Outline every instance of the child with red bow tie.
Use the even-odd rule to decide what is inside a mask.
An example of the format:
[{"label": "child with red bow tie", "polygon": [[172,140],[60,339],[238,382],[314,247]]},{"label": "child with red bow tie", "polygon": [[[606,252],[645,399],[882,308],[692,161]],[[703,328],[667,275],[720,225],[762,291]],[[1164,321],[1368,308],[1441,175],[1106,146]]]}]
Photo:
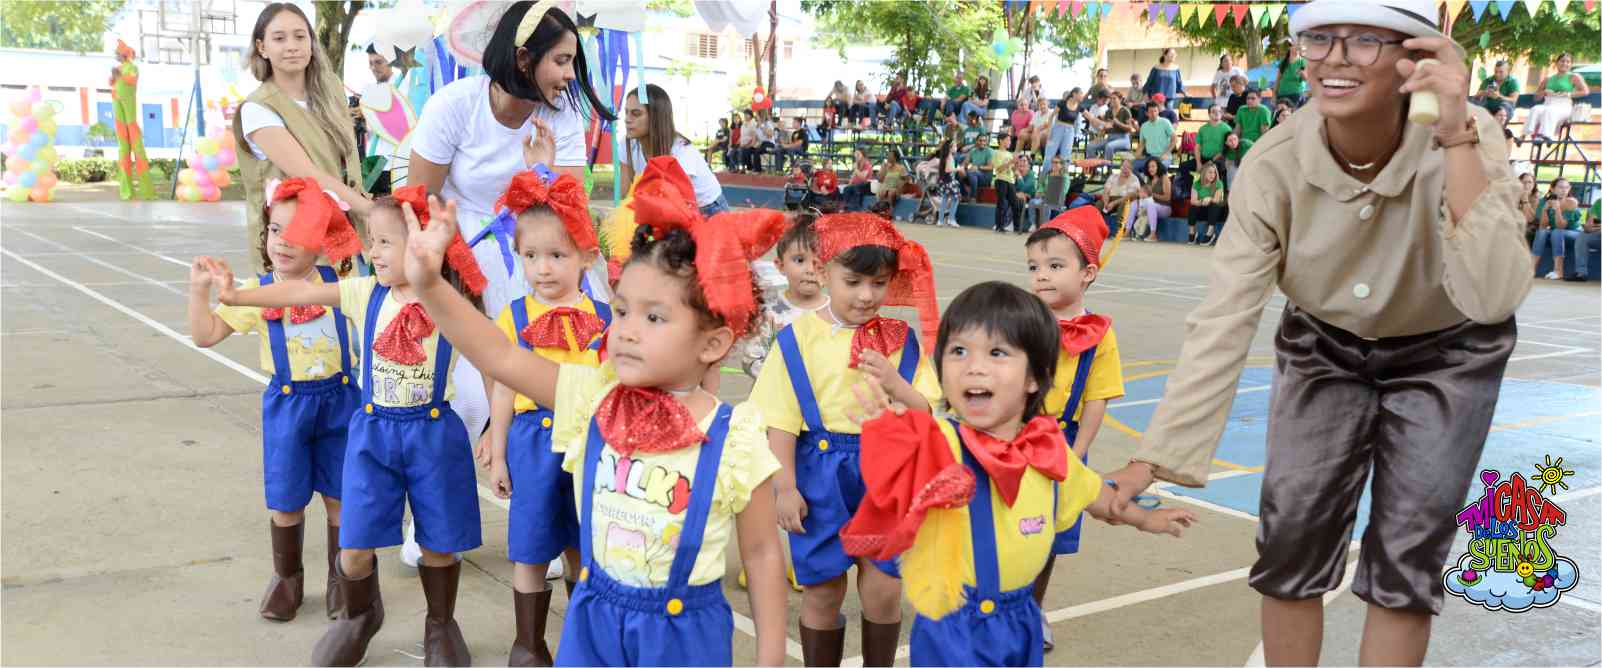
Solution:
[{"label": "child with red bow tie", "polygon": [[441,228],[413,232],[405,270],[442,329],[484,373],[554,411],[552,447],[572,476],[579,511],[581,571],[564,619],[555,665],[732,665],[733,616],[721,590],[725,548],[736,537],[747,573],[757,640],[757,665],[780,665],[784,657],[785,582],[770,479],[780,466],[766,446],[763,418],[753,405],[728,406],[700,386],[761,312],[749,261],[770,249],[785,227],[784,214],[774,211],[722,213],[702,219],[688,178],[671,155],[650,160],[635,185],[630,206],[637,226],[613,294],[614,321],[605,333],[607,356],[599,367],[558,363],[515,345],[437,278],[437,269],[453,232],[454,203],[434,206]]},{"label": "child with red bow tie", "polygon": [[[1053,417],[1080,462],[1088,462],[1088,451],[1101,425],[1109,401],[1125,395],[1117,339],[1108,316],[1089,313],[1084,304],[1084,293],[1097,278],[1101,262],[1101,249],[1109,232],[1105,222],[1090,206],[1066,211],[1030,235],[1025,241],[1031,289],[1056,317],[1060,335],[1060,359],[1045,399],[1044,410]],[[1071,528],[1058,533],[1053,544],[1053,555],[1077,554],[1080,544],[1080,522],[1074,522]],[[1033,589],[1036,603],[1040,603],[1050,582],[1055,559],[1048,559]],[[1045,651],[1050,651],[1054,645],[1050,626],[1042,619]]]},{"label": "child with red bow tie", "polygon": [[1037,574],[1052,556],[1053,533],[1075,523],[1082,510],[1102,520],[1178,536],[1196,517],[1187,510],[1147,510],[1131,504],[1121,515],[1112,512],[1113,490],[1069,452],[1067,441],[1044,406],[1059,359],[1060,333],[1056,318],[1039,299],[1008,283],[987,281],[964,290],[945,311],[935,348],[935,365],[950,416],[944,420],[893,402],[877,386],[851,387],[861,406],[862,469],[866,492],[860,507],[839,535],[847,553],[880,560],[900,557],[908,599],[917,613],[910,636],[912,666],[1042,666],[1041,612],[1030,592]]},{"label": "child with red bow tie", "polygon": [[[401,543],[402,504],[409,501],[422,553],[418,570],[428,607],[424,629],[425,664],[432,665],[471,665],[471,655],[453,615],[461,565],[453,555],[480,546],[481,534],[475,474],[466,428],[449,403],[454,393],[449,374],[457,354],[424,307],[404,273],[403,256],[408,236],[408,218],[428,226],[429,212],[422,186],[409,186],[375,202],[367,219],[370,241],[367,253],[375,276],[323,283],[284,282],[246,290],[234,290],[232,272],[219,261],[211,265],[224,304],[270,307],[315,304],[357,314],[362,345],[361,407],[351,414],[343,472],[342,529],[336,575],[344,607],[313,651],[313,666],[357,665],[384,621],[373,550]],[[487,281],[452,223],[448,265],[437,270],[459,293],[479,295]]]},{"label": "child with red bow tie", "polygon": [[[567,561],[564,580],[570,597],[579,571],[579,529],[571,475],[562,469],[563,456],[552,449],[553,411],[497,381],[492,389],[490,427],[490,478],[496,495],[511,499],[507,544],[513,570],[515,637],[508,663],[512,666],[549,666],[554,659],[544,637],[552,591],[546,581],[548,564],[560,555]],[[509,246],[533,293],[512,301],[495,320],[506,339],[555,363],[599,366],[596,351],[589,345],[601,335],[612,315],[609,306],[591,300],[580,288],[582,274],[595,258],[599,247],[583,187],[572,175],[555,176],[547,170],[545,175],[532,171],[516,174],[497,204],[501,210],[496,222],[511,237]]]},{"label": "child with red bow tie", "polygon": [[[334,562],[339,546],[341,481],[349,418],[358,401],[356,388],[350,384],[352,355],[345,316],[337,306],[331,310],[319,304],[269,308],[222,305],[208,312],[215,259],[197,256],[192,264],[188,308],[191,337],[197,347],[210,348],[235,333],[254,332],[260,340],[260,366],[271,378],[262,397],[264,488],[271,517],[270,528],[274,574],[260,604],[260,616],[275,621],[293,620],[304,597],[304,575],[302,563],[305,510],[314,492],[322,495],[327,513],[328,573],[324,601],[330,618],[341,608],[334,577]],[[269,203],[263,213],[262,261],[269,273],[246,280],[244,289],[284,282],[333,285],[339,279],[333,267],[316,265],[319,252],[349,270],[349,258],[361,250],[360,242],[344,211],[346,206],[307,177],[268,183]]]},{"label": "child with red bow tie", "polygon": [[888,220],[866,213],[822,215],[815,224],[817,256],[830,297],[829,305],[801,317],[780,332],[751,392],[750,401],[762,408],[772,449],[784,466],[777,480],[779,523],[787,531],[797,581],[804,589],[800,623],[802,651],[808,666],[838,666],[842,658],[845,629],[839,612],[847,590],[846,571],[858,565],[858,590],[862,605],[862,643],[865,666],[889,666],[893,660],[899,637],[901,587],[894,561],[872,563],[851,557],[842,548],[837,534],[856,509],[862,495],[857,428],[845,413],[851,404],[848,387],[864,380],[874,382],[895,400],[924,411],[941,398],[937,380],[907,322],[879,316],[881,306],[915,306],[928,346],[938,322],[932,267],[926,251],[918,244],[904,238]]}]

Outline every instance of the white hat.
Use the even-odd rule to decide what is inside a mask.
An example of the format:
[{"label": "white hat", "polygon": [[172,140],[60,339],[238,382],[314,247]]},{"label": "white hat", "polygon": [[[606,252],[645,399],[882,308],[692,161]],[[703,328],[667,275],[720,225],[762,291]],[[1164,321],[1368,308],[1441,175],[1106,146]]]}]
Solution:
[{"label": "white hat", "polygon": [[1435,37],[1451,40],[1460,58],[1467,57],[1464,48],[1440,32],[1438,3],[1434,0],[1313,0],[1300,8],[1290,17],[1289,32],[1293,36],[1315,27],[1342,24],[1349,24],[1381,27],[1416,37]]}]

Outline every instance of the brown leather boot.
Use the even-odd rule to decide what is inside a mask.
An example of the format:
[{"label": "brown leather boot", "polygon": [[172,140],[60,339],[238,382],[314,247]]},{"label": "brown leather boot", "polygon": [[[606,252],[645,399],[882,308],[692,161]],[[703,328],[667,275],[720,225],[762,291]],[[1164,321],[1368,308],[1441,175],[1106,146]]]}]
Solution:
[{"label": "brown leather boot", "polygon": [[336,525],[327,525],[327,558],[328,564],[325,597],[326,616],[331,620],[336,618],[344,606],[340,588],[338,587],[335,575],[339,551],[339,543],[340,527]]},{"label": "brown leather boot", "polygon": [[508,661],[508,667],[547,667],[553,665],[554,660],[545,638],[549,607],[553,590],[547,589],[539,592],[523,593],[514,591],[514,602],[516,633]]},{"label": "brown leather boot", "polygon": [[274,573],[262,598],[259,613],[264,618],[276,621],[290,621],[295,617],[304,597],[304,576],[302,559],[304,522],[291,527],[281,527],[270,523]]},{"label": "brown leather boot", "polygon": [[336,577],[345,606],[321,639],[315,645],[311,663],[316,666],[356,666],[364,659],[370,642],[383,625],[384,613],[375,558],[374,569],[367,577],[357,580],[348,579],[336,559]]},{"label": "brown leather boot", "polygon": [[862,617],[862,641],[863,663],[864,667],[887,667],[893,665],[899,641],[900,621],[887,624],[873,623]]},{"label": "brown leather boot", "polygon": [[804,665],[811,667],[838,667],[843,659],[845,630],[844,619],[840,619],[840,627],[832,629],[813,629],[798,623]]},{"label": "brown leather boot", "polygon": [[471,666],[471,655],[454,615],[461,565],[458,560],[449,566],[433,567],[420,563],[418,569],[427,604],[424,641],[424,666]]}]

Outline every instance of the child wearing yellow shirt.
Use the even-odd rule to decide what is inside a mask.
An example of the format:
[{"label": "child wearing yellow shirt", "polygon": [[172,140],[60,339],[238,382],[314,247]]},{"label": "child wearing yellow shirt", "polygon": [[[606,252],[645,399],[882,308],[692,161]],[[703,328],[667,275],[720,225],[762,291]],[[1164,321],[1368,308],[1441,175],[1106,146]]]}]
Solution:
[{"label": "child wearing yellow shirt", "polygon": [[1082,510],[1104,521],[1177,536],[1197,518],[1188,510],[1148,510],[1132,505],[1120,515],[1112,510],[1113,490],[1069,452],[1065,438],[1043,406],[1059,359],[1059,330],[1054,316],[1038,298],[1005,282],[985,282],[966,289],[947,308],[937,337],[935,364],[950,414],[942,419],[892,403],[877,389],[852,388],[870,419],[862,424],[863,472],[868,494],[841,536],[848,552],[881,560],[900,556],[908,599],[917,613],[910,638],[912,666],[1040,666],[1043,662],[1040,608],[1030,593],[1036,576],[1052,556],[1053,533],[1074,524]]}]

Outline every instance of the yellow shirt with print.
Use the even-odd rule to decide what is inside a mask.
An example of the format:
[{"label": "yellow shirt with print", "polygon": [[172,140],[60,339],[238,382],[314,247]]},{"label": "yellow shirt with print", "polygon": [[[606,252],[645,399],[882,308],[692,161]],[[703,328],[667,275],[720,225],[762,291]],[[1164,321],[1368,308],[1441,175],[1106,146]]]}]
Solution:
[{"label": "yellow shirt with print", "polygon": [[[588,348],[591,341],[577,341],[571,322],[563,322],[563,329],[569,348],[534,348],[537,354],[558,364],[574,364],[594,366],[599,365],[598,352]],[[497,316],[496,324],[511,342],[521,345],[521,340],[510,305]],[[523,297],[529,323],[533,323],[546,313],[556,307],[544,304],[531,295]],[[518,393],[514,403],[514,412],[519,413],[536,410],[540,407],[530,398]],[[581,294],[578,303],[574,304],[574,308],[592,314],[596,313],[594,303],[585,295]]]},{"label": "yellow shirt with print", "polygon": [[[338,325],[331,308],[320,318],[296,325],[286,316],[282,321],[292,381],[312,381],[325,379],[340,373],[342,368],[339,351]],[[262,317],[263,309],[259,307],[220,305],[215,312],[235,333],[254,332],[260,339],[260,368],[270,376],[276,373],[268,330],[269,321]],[[359,364],[359,339],[347,338],[353,368]],[[245,279],[239,290],[260,288],[260,277]],[[310,282],[321,283],[321,276],[313,271]],[[347,328],[348,337],[355,331]],[[346,310],[347,326],[350,313]]]},{"label": "yellow shirt with print", "polygon": [[[1101,341],[1097,345],[1084,390],[1080,405],[1074,409],[1073,418],[1078,421],[1086,402],[1098,400],[1109,400],[1119,398],[1125,394],[1120,355],[1114,330],[1110,326]],[[1053,383],[1045,398],[1045,415],[1060,420],[1077,374],[1080,355],[1060,355]]]},{"label": "yellow shirt with print", "polygon": [[[861,371],[847,368],[854,329],[834,326],[819,314],[799,317],[791,326],[817,402],[824,428],[835,433],[849,434],[860,433],[860,427],[850,420],[847,410],[856,410],[857,402],[850,387],[868,379]],[[797,435],[806,428],[783,355],[775,341],[751,391],[749,401],[759,407],[769,427]],[[938,407],[942,397],[940,385],[926,352],[921,354],[912,383],[915,390],[929,401],[931,407]],[[894,368],[899,366],[904,349],[890,356],[889,361]]]},{"label": "yellow shirt with print", "polygon": [[[427,357],[421,364],[406,365],[385,359],[375,352],[371,354],[372,368],[365,371],[367,383],[371,383],[372,403],[381,406],[399,408],[427,405],[433,402],[432,394],[435,380],[435,356],[438,350],[440,331],[437,326],[432,333],[419,341]],[[347,314],[353,325],[353,341],[359,347],[364,340],[367,309],[377,284],[376,277],[348,278],[339,282],[340,296],[340,308]],[[372,337],[374,343],[405,305],[391,291],[387,294],[379,311]],[[454,387],[449,376],[458,356],[453,347],[445,381],[444,401],[450,401],[454,395]]]},{"label": "yellow shirt with print", "polygon": [[[1055,533],[1071,528],[1083,510],[1097,498],[1104,484],[1100,476],[1081,463],[1077,457],[1068,456],[1067,479],[1054,485],[1054,481],[1032,468],[1027,468],[1021,479],[1018,493],[1012,506],[1006,505],[992,481],[987,487],[991,500],[995,545],[1000,574],[1000,587],[1003,593],[1031,586],[1051,555]],[[943,511],[957,513],[960,518],[955,527],[972,555],[972,544],[969,505]],[[956,431],[947,420],[939,419],[939,427],[958,463],[964,460]],[[913,546],[902,557],[905,563],[919,549],[935,549],[936,542],[924,533],[933,527],[926,520]],[[902,571],[909,589],[914,588],[920,576],[932,576],[936,573]],[[964,574],[967,584],[974,585],[977,581],[971,566]]]},{"label": "yellow shirt with print", "polygon": [[[707,482],[694,479],[701,447],[691,447],[668,453],[637,453],[625,458],[606,445],[597,464],[592,514],[582,530],[592,531],[592,557],[610,577],[630,586],[660,588],[667,584],[693,487]],[[716,478],[714,492],[700,547],[688,582],[693,586],[718,581],[725,573],[724,551],[734,533],[736,516],[745,509],[754,490],[779,470],[780,464],[767,445],[766,428],[759,412],[748,402],[734,407]],[[583,496],[590,481],[583,479],[590,424],[600,401],[619,383],[611,363],[595,367],[568,364],[560,367],[556,390],[552,450],[564,454],[563,469],[572,473],[577,510],[582,513]],[[707,434],[716,410],[701,420],[698,427]]]}]

